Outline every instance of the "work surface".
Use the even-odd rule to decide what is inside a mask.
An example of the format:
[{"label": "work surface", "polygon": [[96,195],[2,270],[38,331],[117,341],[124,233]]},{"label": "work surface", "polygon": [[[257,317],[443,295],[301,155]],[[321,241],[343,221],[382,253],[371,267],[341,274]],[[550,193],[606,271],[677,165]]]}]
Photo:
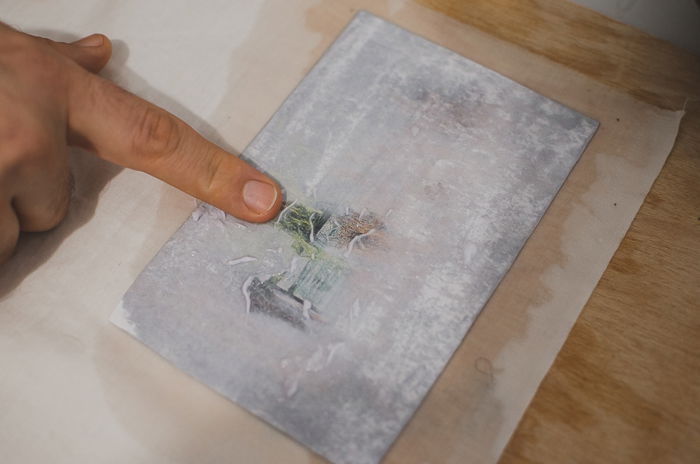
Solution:
[{"label": "work surface", "polygon": [[[629,100],[678,111],[690,97],[675,150],[505,453],[503,460],[595,461],[692,460],[698,456],[698,304],[700,213],[699,192],[700,66],[697,58],[564,1],[427,1],[418,2],[305,2],[269,1],[254,12],[242,3],[234,15],[213,18],[211,30],[233,31],[228,39],[239,45],[230,62],[236,65],[227,80],[219,81],[226,63],[206,69],[212,88],[201,90],[202,70],[183,68],[182,57],[194,51],[191,44],[212,41],[202,25],[182,34],[173,55],[157,54],[160,34],[149,34],[150,20],[167,23],[175,13],[165,9],[156,21],[152,4],[122,6],[108,14],[105,2],[93,2],[56,27],[76,32],[95,22],[111,28],[103,32],[131,31],[129,65],[147,77],[148,84],[131,74],[117,42],[114,69],[122,71],[117,80],[178,113],[214,140],[219,135],[197,117],[207,118],[236,148],[243,148],[312,64],[307,56],[319,56],[357,7],[371,9],[422,30],[471,57],[489,62],[488,53],[505,48],[473,32],[475,27],[531,54],[529,61],[517,51],[489,64],[493,68],[512,72],[525,83],[538,83],[537,76],[557,63],[585,78],[569,75],[568,89],[578,93],[576,109],[590,108],[584,93],[605,84]],[[110,461],[103,454],[136,462],[221,462],[222,456],[252,463],[283,452],[287,462],[309,462],[304,450],[236,410],[234,406],[184,377],[106,324],[106,316],[142,267],[192,209],[191,199],[136,173],[107,168],[84,157],[90,169],[78,173],[76,202],[66,223],[53,234],[24,242],[25,273],[3,282],[3,304],[0,347],[9,361],[0,389],[5,422],[0,433],[14,458],[53,455],[60,461]],[[483,373],[483,399],[513,371],[495,359],[462,357],[448,370],[388,457],[387,462],[464,462],[465,434],[494,421],[492,408],[487,418],[455,406],[464,403],[466,370]],[[597,141],[599,147],[634,117],[617,124],[608,111]],[[47,5],[24,21],[48,27],[60,13]],[[511,312],[496,324],[519,334],[523,321]],[[525,359],[528,371],[538,364],[537,382],[553,357]],[[488,345],[492,339],[474,330],[463,345]],[[567,87],[548,80],[548,92],[564,101]],[[215,51],[197,50],[210,64],[221,60]],[[573,317],[550,345],[558,348]],[[257,18],[267,18],[258,30],[245,29]],[[175,96],[172,101],[149,89],[149,85]],[[567,195],[559,196],[571,210],[586,202],[566,203]],[[534,281],[523,279],[514,296]],[[476,322],[493,322],[493,310]],[[176,80],[162,69],[180,69]],[[607,201],[606,190],[589,189]],[[469,48],[471,39],[490,46]],[[187,20],[192,24],[206,16],[200,13]],[[616,97],[605,102],[607,107],[623,101]],[[210,8],[225,8],[224,3],[211,2]],[[311,30],[323,39],[311,42]],[[652,140],[647,131],[637,138]]]},{"label": "work surface", "polygon": [[506,449],[500,462],[696,462],[700,457],[700,101],[700,59],[659,40],[597,14],[563,1],[522,2],[517,0],[448,1],[427,0],[422,3],[566,65],[650,103],[667,108],[682,108],[688,100],[676,145],[645,202]]}]

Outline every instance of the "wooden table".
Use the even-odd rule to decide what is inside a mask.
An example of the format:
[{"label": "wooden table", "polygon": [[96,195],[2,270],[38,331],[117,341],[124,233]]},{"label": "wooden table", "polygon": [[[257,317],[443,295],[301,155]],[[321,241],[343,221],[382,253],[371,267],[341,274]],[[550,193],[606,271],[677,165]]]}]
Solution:
[{"label": "wooden table", "polygon": [[[680,109],[690,96],[677,144],[666,166],[502,457],[503,462],[700,462],[700,156],[700,60],[672,46],[562,0],[412,0],[572,68],[593,79],[659,107]],[[109,324],[106,319],[138,272],[192,210],[192,199],[139,173],[102,166],[92,158],[82,157],[84,165],[77,173],[78,199],[66,221],[56,231],[26,241],[23,270],[4,283],[15,292],[4,300],[0,355],[5,354],[0,384],[6,399],[0,413],[8,426],[0,429],[1,462],[79,462],[102,459],[130,462],[323,462],[306,450],[180,372]],[[203,42],[212,45],[216,34],[193,41],[179,41],[178,57],[188,56],[205,67],[171,60],[167,66],[151,65],[140,51],[150,36],[140,34],[140,19],[150,19],[161,6],[134,1],[120,3],[120,14],[97,4],[90,7],[89,22],[98,30],[129,38],[137,70],[153,77],[186,74],[188,79],[160,79],[155,103],[204,114],[231,145],[244,147],[345,24],[356,6],[385,11],[396,9],[397,1],[355,0],[237,2],[225,23],[226,29],[246,32],[232,37],[230,61],[197,60]],[[469,379],[465,365],[492,379],[490,359],[465,356],[450,376],[420,420],[410,422],[401,447],[390,462],[444,462],[449,459],[422,459],[421,447],[437,448],[430,456],[449,456],[454,463],[467,461],[449,445],[463,445],[462,429],[443,440],[466,413],[457,403],[462,380]],[[53,27],[65,1],[39,5],[17,2],[16,15],[35,27]],[[228,86],[217,109],[208,108],[209,92],[187,91],[207,74],[218,74]],[[135,89],[149,90],[142,77],[126,68],[120,76]],[[171,44],[161,38],[151,51],[164,53]],[[423,17],[424,9],[412,8],[403,19]],[[175,14],[160,21],[165,25],[182,17]],[[472,427],[484,429],[477,414]],[[486,361],[487,370],[472,359]],[[457,412],[440,416],[448,408]],[[179,95],[175,103],[166,96]]]},{"label": "wooden table", "polygon": [[423,4],[563,64],[647,102],[667,109],[686,109],[675,148],[627,234],[508,445],[500,462],[700,462],[700,58],[623,24],[563,0],[421,0]]}]

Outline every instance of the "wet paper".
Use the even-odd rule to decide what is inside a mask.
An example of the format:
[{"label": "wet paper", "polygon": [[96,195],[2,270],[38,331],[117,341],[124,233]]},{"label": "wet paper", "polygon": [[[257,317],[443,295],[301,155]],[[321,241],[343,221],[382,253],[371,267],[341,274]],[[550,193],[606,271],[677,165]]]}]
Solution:
[{"label": "wet paper", "polygon": [[360,12],[242,154],[285,187],[286,207],[274,222],[261,225],[244,224],[207,205],[201,205],[153,259],[127,292],[111,320],[173,364],[336,463],[373,463],[379,461],[420,403],[527,240],[597,128],[597,122],[477,64],[369,14]]}]

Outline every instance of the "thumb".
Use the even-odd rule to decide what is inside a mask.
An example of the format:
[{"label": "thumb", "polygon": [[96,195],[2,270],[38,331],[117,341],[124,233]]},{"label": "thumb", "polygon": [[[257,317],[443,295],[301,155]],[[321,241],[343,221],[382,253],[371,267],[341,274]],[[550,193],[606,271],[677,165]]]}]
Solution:
[{"label": "thumb", "polygon": [[254,222],[264,222],[276,216],[282,204],[282,196],[279,186],[271,179],[243,161],[206,140],[184,122],[164,110],[141,99],[98,76],[80,71],[71,81],[68,100],[68,118],[70,142],[95,152],[98,156],[117,164],[146,172],[178,188],[243,220]]}]

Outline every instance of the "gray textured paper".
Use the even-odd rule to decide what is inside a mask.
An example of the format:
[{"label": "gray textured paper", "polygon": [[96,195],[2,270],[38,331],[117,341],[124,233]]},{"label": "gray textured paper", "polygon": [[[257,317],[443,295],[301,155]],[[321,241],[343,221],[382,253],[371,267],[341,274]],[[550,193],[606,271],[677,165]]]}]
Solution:
[{"label": "gray textured paper", "polygon": [[243,154],[285,187],[288,207],[273,224],[245,225],[203,204],[161,250],[133,284],[111,320],[183,370],[336,463],[377,463],[420,403],[526,241],[596,129],[598,123],[470,61],[369,14],[360,12]]}]

